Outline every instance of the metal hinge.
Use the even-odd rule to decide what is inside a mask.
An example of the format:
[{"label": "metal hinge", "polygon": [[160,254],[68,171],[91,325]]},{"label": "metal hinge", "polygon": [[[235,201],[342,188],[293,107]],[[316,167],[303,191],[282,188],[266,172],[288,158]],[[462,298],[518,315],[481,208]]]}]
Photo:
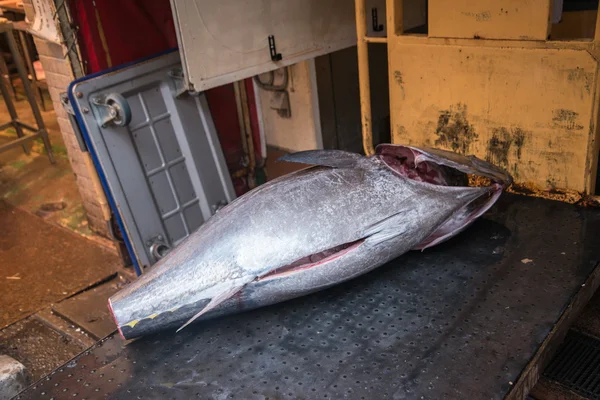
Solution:
[{"label": "metal hinge", "polygon": [[168,76],[170,77],[173,84],[172,90],[175,98],[178,98],[187,93],[188,95],[196,96],[200,94],[200,93],[186,86],[186,81],[181,67],[176,67],[168,71]]},{"label": "metal hinge", "polygon": [[85,152],[89,151],[88,150],[87,146],[84,140],[79,126],[77,122],[73,108],[70,102],[66,92],[64,92],[59,94],[61,104],[66,112],[68,116],[76,138],[79,145],[81,151]]}]

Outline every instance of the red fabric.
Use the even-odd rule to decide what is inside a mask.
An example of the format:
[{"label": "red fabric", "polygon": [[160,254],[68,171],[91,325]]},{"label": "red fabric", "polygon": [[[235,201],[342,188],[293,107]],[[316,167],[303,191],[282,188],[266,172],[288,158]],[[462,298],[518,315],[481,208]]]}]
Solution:
[{"label": "red fabric", "polygon": [[[78,37],[84,61],[87,61],[87,75],[150,56],[177,47],[177,40],[169,0],[154,0],[150,1],[136,0],[86,0],[82,1],[69,2],[74,21],[79,26]],[[103,39],[106,43],[106,50],[103,43]]]},{"label": "red fabric", "polygon": [[77,37],[81,53],[86,74],[100,71],[108,68],[104,51],[96,51],[103,48],[95,20],[94,8],[91,2],[85,1],[69,2],[71,9],[71,14],[78,27],[77,33]]}]

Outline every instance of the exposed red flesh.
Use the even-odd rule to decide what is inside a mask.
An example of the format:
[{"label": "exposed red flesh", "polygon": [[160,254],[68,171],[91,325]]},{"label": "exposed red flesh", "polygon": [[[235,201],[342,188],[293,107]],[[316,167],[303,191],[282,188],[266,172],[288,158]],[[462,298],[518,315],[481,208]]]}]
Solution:
[{"label": "exposed red flesh", "polygon": [[[412,149],[404,147],[382,147],[376,156],[397,174],[412,180],[442,186],[469,186],[467,174],[451,167],[440,165],[429,159],[426,155]],[[414,249],[424,249],[435,245],[446,240],[462,230],[489,209],[499,197],[503,189],[503,184],[492,181],[492,183],[488,188],[488,195],[483,195],[456,212],[435,231]]]},{"label": "exposed red flesh", "polygon": [[439,166],[433,163],[426,161],[415,163],[416,158],[413,152],[409,149],[402,149],[401,152],[397,152],[396,154],[382,154],[378,157],[387,164],[392,169],[397,173],[415,181],[425,182],[437,185],[448,185]]},{"label": "exposed red flesh", "polygon": [[364,242],[364,238],[356,241],[343,244],[330,249],[301,258],[292,263],[274,270],[264,275],[258,281],[276,278],[312,268],[332,261],[344,255],[358,247]]}]

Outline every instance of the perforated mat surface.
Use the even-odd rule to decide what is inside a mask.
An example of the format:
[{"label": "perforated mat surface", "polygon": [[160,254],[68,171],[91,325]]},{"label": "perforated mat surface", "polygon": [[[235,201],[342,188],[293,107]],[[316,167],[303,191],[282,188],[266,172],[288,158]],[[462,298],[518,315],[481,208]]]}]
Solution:
[{"label": "perforated mat surface", "polygon": [[117,336],[111,336],[21,394],[21,399],[133,399],[137,398],[176,399],[341,399],[416,399],[485,399],[505,397],[582,285],[594,270],[600,257],[600,247],[595,242],[600,235],[600,212],[545,200],[504,195],[491,212],[453,240],[424,252],[412,252],[362,277],[319,293],[265,308],[190,326],[178,334],[170,331],[125,343]]}]

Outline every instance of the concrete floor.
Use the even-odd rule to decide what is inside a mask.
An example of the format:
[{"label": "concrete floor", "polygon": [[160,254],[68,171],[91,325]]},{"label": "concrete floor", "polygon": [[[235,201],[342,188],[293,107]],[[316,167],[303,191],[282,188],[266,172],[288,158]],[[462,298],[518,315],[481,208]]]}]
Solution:
[{"label": "concrete floor", "polygon": [[[115,329],[107,308],[107,298],[134,277],[133,271],[123,267],[111,242],[92,233],[88,228],[82,203],[48,92],[44,93],[50,110],[41,112],[49,133],[56,164],[50,164],[40,139],[31,143],[29,156],[19,147],[0,154],[0,270],[0,353],[11,356],[26,366],[32,380],[36,380],[52,371]],[[14,101],[19,118],[28,125],[36,125],[27,101]],[[17,137],[14,128],[0,132],[0,144],[6,143]],[[6,106],[0,105],[0,124],[10,120]],[[22,93],[22,88],[18,85],[17,90]]]},{"label": "concrete floor", "polygon": [[[9,204],[24,210],[38,215],[52,223],[60,225],[107,246],[112,247],[111,243],[92,233],[88,226],[75,178],[70,166],[67,153],[51,102],[47,92],[45,94],[48,111],[41,111],[44,121],[48,130],[56,163],[50,164],[40,138],[36,140],[30,145],[31,151],[30,155],[26,155],[21,147],[16,148],[0,153],[0,198]],[[31,125],[36,124],[29,106],[25,100],[17,101],[13,100],[19,117],[22,121]],[[0,144],[4,144],[16,138],[16,132],[12,127],[0,132]],[[0,123],[6,122],[10,120],[6,107],[2,106],[0,110]],[[22,86],[17,85],[17,91],[22,93]]]},{"label": "concrete floor", "polygon": [[0,308],[0,328],[3,328],[43,308],[48,304],[54,303],[71,296],[93,285],[113,277],[122,265],[116,254],[82,237],[59,226],[45,222],[39,217],[0,202],[0,225],[2,229],[0,236]]}]

